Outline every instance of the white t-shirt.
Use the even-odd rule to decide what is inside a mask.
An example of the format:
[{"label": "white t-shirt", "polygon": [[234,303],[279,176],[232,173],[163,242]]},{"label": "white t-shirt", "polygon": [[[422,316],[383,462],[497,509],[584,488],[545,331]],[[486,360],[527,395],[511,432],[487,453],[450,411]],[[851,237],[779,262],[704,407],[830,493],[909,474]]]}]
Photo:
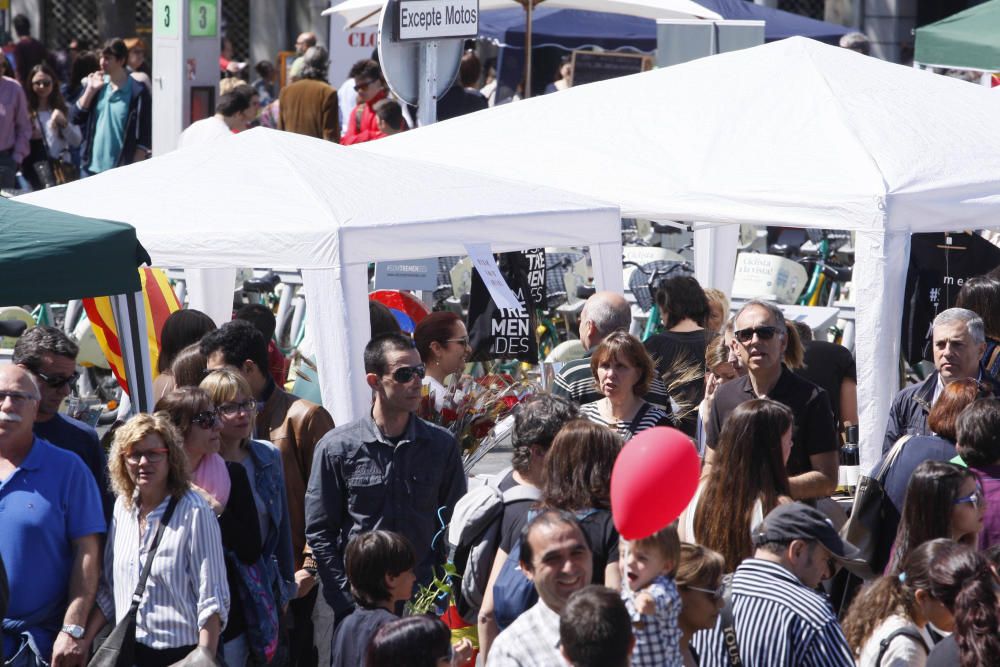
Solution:
[{"label": "white t-shirt", "polygon": [[181,133],[178,144],[179,149],[189,146],[206,143],[217,140],[223,137],[231,136],[232,132],[223,120],[213,115],[212,117],[200,120],[192,124]]},{"label": "white t-shirt", "polygon": [[933,642],[926,630],[917,627],[911,621],[900,615],[893,615],[884,620],[873,632],[862,648],[858,665],[860,667],[879,667],[876,663],[880,648],[880,641],[899,628],[907,627],[919,633],[923,637],[925,648],[909,636],[898,636],[892,640],[881,662],[881,667],[925,667],[929,649],[933,646]]}]

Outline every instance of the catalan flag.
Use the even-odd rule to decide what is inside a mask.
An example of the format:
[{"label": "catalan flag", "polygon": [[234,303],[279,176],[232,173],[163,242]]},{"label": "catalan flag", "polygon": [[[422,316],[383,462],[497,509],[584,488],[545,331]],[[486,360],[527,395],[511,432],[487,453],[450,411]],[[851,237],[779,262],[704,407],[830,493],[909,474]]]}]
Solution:
[{"label": "catalan flag", "polygon": [[[181,305],[170,285],[166,274],[160,269],[144,267],[139,269],[145,305],[146,326],[153,377],[155,378],[160,346],[159,335],[165,321],[170,314],[180,309]],[[96,337],[120,385],[127,390],[127,385],[118,334],[109,297],[84,298],[84,306]]]}]

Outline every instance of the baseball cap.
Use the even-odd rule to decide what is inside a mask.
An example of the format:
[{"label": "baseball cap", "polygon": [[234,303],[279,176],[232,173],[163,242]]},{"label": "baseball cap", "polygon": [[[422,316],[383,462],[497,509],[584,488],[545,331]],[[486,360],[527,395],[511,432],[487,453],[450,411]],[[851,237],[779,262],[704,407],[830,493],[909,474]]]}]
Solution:
[{"label": "baseball cap", "polygon": [[844,564],[856,565],[864,563],[859,550],[853,545],[843,540],[837,532],[831,520],[819,510],[799,502],[780,505],[770,512],[753,531],[752,539],[755,547],[770,542],[786,543],[796,539],[817,541],[827,548],[834,559]]}]

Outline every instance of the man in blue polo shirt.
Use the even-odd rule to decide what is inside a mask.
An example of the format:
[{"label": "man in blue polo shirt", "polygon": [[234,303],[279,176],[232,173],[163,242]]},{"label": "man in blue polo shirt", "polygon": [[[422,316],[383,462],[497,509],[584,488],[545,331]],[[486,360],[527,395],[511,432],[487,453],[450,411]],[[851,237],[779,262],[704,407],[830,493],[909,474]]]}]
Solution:
[{"label": "man in blue polo shirt", "polygon": [[109,485],[106,457],[95,428],[59,412],[63,400],[69,395],[79,376],[75,366],[79,347],[60,329],[47,326],[37,326],[25,332],[18,340],[14,348],[12,362],[32,373],[40,389],[40,399],[33,429],[35,435],[63,449],[76,453],[85,463],[93,475],[101,496],[105,519],[109,521],[113,508],[114,498]]},{"label": "man in blue polo shirt", "polygon": [[86,89],[71,110],[73,122],[85,129],[86,144],[82,167],[85,175],[91,175],[142,160],[149,156],[151,143],[151,104],[149,92],[144,85],[130,76],[126,68],[128,49],[122,39],[111,39],[106,42],[100,54],[100,71],[88,75]]},{"label": "man in blue polo shirt", "polygon": [[11,365],[0,368],[0,555],[5,565],[10,586],[10,601],[3,622],[3,658],[9,660],[18,654],[26,660],[15,664],[36,665],[40,659],[55,665],[85,665],[86,659],[81,641],[89,612],[93,607],[100,570],[100,535],[107,530],[95,481],[78,456],[60,449],[31,433],[41,394],[35,381],[27,370]]}]

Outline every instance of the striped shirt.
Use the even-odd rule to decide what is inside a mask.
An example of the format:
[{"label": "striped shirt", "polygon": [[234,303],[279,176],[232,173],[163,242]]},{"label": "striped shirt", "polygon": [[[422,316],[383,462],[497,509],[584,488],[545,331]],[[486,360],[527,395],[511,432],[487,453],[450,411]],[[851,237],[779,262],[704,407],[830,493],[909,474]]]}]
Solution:
[{"label": "striped shirt", "polygon": [[631,421],[619,421],[609,422],[601,416],[597,401],[580,406],[580,411],[582,415],[592,422],[609,427],[621,436],[624,441],[628,441],[635,435],[647,429],[657,426],[672,426],[673,424],[668,414],[659,408],[647,403],[648,409],[643,413],[636,416],[640,417]]},{"label": "striped shirt", "polygon": [[[584,358],[571,361],[563,366],[555,378],[551,393],[569,400],[580,405],[596,401],[604,397],[598,390],[590,365],[590,356]],[[666,388],[661,378],[655,376],[651,382],[649,390],[644,398],[649,403],[669,414],[670,410],[670,400],[667,394]]]},{"label": "striped shirt", "polygon": [[[816,666],[825,667],[853,667],[855,662],[839,624],[826,597],[806,587],[790,572],[779,564],[752,558],[740,564],[733,577],[732,592],[734,624],[741,658],[746,667]],[[715,628],[696,633],[691,640],[703,667],[729,667],[730,663],[724,648],[720,620]]]},{"label": "striped shirt", "polygon": [[[218,520],[205,501],[194,490],[188,490],[181,498],[161,538],[136,618],[136,637],[138,642],[154,649],[174,648],[198,644],[200,629],[213,614],[219,614],[224,627],[228,618],[230,597]],[[127,613],[156,530],[169,502],[169,497],[148,514],[146,532],[140,537],[137,502],[129,510],[120,496],[116,501],[107,539],[102,576],[96,599],[105,617],[117,624]]]}]

